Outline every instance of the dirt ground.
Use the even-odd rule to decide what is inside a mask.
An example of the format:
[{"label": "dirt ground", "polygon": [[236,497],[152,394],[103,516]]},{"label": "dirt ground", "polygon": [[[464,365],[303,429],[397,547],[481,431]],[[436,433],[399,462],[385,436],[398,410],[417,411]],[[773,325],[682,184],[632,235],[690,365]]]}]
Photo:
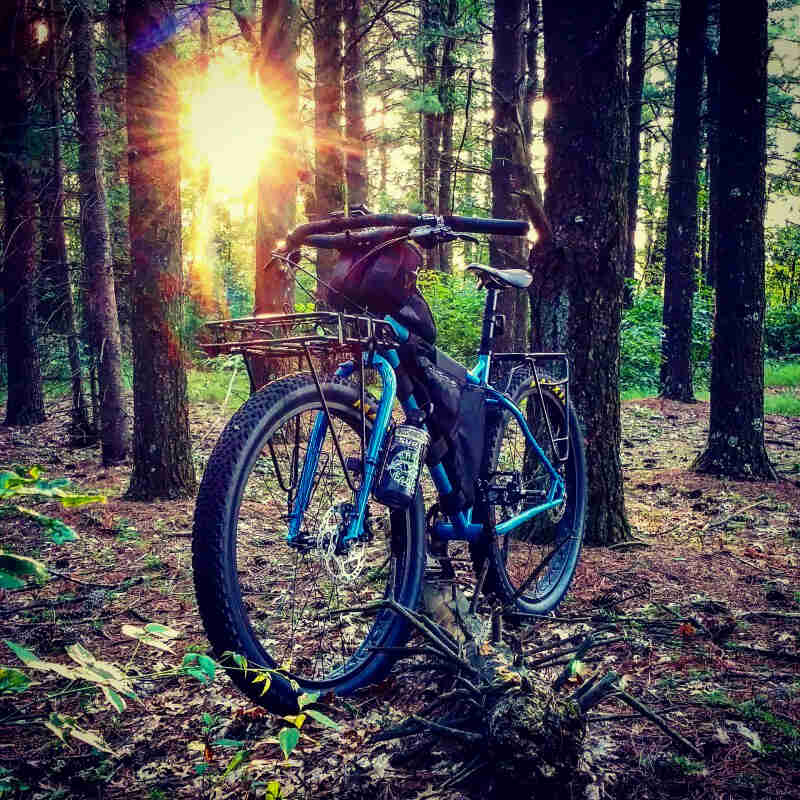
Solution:
[{"label": "dirt ground", "polygon": [[[413,750],[414,742],[370,744],[372,735],[424,706],[443,686],[400,666],[381,684],[336,705],[330,713],[341,725],[338,732],[308,722],[290,759],[284,759],[277,740],[280,721],[248,705],[223,674],[207,685],[179,671],[185,652],[205,653],[207,645],[194,601],[190,553],[193,502],[132,503],[122,500],[130,467],[100,468],[98,451],[66,449],[66,406],[57,404],[45,424],[29,429],[0,428],[0,467],[40,464],[48,477],[69,477],[77,487],[108,494],[108,503],[64,510],[47,503],[39,509],[58,516],[78,531],[78,541],[59,546],[48,542],[36,525],[13,516],[3,518],[2,547],[42,559],[54,572],[48,584],[0,593],[0,638],[26,647],[44,661],[71,664],[64,649],[79,641],[95,658],[118,665],[131,677],[139,702],[129,701],[123,713],[115,713],[102,695],[78,681],[39,670],[24,669],[39,682],[18,695],[0,695],[0,797],[63,798],[244,798],[285,797],[454,798],[487,796],[491,789],[479,772],[448,788],[465,755],[445,739]],[[585,548],[571,592],[555,618],[513,632],[525,650],[551,646],[602,621],[619,632],[614,642],[586,660],[588,670],[623,674],[628,691],[654,709],[704,754],[704,761],[683,754],[660,729],[612,697],[591,712],[583,768],[592,778],[582,795],[588,798],[800,798],[800,419],[769,416],[766,425],[766,443],[782,479],[775,483],[733,482],[694,475],[687,470],[706,436],[708,407],[646,399],[624,404],[622,454],[625,471],[627,511],[636,539],[616,548]],[[229,412],[201,404],[191,409],[198,474]],[[42,725],[53,712],[101,735],[111,754],[68,735],[64,744]],[[152,622],[177,632],[159,648],[134,633]],[[22,668],[22,662],[0,643],[0,666]]]}]

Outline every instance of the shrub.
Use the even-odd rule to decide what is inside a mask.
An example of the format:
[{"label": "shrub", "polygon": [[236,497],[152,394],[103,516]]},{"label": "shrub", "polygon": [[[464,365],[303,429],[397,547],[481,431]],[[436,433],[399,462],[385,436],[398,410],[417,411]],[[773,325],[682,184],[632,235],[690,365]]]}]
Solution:
[{"label": "shrub", "polygon": [[418,284],[432,311],[437,327],[437,346],[454,358],[470,367],[476,359],[480,341],[481,321],[484,304],[485,292],[478,289],[472,276],[463,274],[446,274],[441,272],[425,270],[419,274]]},{"label": "shrub", "polygon": [[765,344],[766,352],[769,357],[783,357],[793,354],[800,354],[800,304],[778,306],[767,309],[765,324]]},{"label": "shrub", "polygon": [[[620,388],[623,392],[634,390],[657,393],[659,386],[661,355],[663,300],[656,291],[649,289],[636,298],[634,306],[624,312],[621,327]],[[701,288],[694,296],[692,331],[692,359],[695,382],[702,384],[707,381],[710,369],[711,334],[713,326],[713,294],[708,288]]]}]

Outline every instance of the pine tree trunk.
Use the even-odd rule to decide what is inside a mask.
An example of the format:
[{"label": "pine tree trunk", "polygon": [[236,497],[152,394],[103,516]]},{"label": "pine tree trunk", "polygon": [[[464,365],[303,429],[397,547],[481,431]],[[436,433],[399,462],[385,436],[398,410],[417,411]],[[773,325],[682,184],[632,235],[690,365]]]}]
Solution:
[{"label": "pine tree trunk", "polygon": [[[454,55],[455,45],[454,27],[457,21],[458,5],[457,0],[448,0],[446,23],[447,33],[442,49],[441,80],[439,90],[439,95],[443,110],[441,121],[441,142],[438,211],[440,215],[452,215],[453,173],[453,129],[455,110],[455,89],[454,82],[456,67]],[[444,244],[439,246],[439,270],[452,273],[452,245]]]},{"label": "pine tree trunk", "polygon": [[[423,112],[423,137],[421,142],[423,158],[423,191],[422,202],[427,213],[437,213],[439,160],[440,156],[441,114],[434,111]],[[441,0],[421,0],[420,11],[423,58],[423,90],[434,96],[438,94],[437,77],[438,57],[438,44],[441,31]]]},{"label": "pine tree trunk", "polygon": [[628,68],[629,96],[630,153],[628,175],[628,201],[629,221],[627,243],[625,277],[627,282],[625,290],[624,305],[627,309],[632,307],[634,298],[633,283],[635,276],[635,258],[636,254],[635,239],[638,211],[642,106],[642,96],[644,80],[646,25],[647,7],[645,3],[634,11],[631,18],[630,49],[630,59]]},{"label": "pine tree trunk", "polygon": [[553,286],[553,301],[560,309],[555,321],[556,340],[545,345],[562,344],[569,354],[571,369],[570,393],[585,427],[589,491],[586,527],[587,540],[594,543],[612,543],[628,536],[620,458],[619,341],[627,227],[628,108],[623,37],[608,36],[609,23],[620,7],[618,0],[600,0],[590,7],[579,0],[544,0],[545,94],[551,102],[544,130],[548,153],[545,170],[546,195],[545,208],[554,232],[553,246],[534,250],[536,273]]},{"label": "pine tree trunk", "polygon": [[0,266],[0,285],[3,295],[6,341],[8,390],[4,425],[13,426],[38,424],[45,420],[37,334],[35,279],[36,265],[36,213],[33,182],[31,171],[32,154],[30,150],[33,85],[29,60],[33,57],[34,46],[30,35],[29,3],[25,0],[0,3],[0,144],[0,168],[2,172],[4,196],[4,236]]},{"label": "pine tree trunk", "polygon": [[[261,22],[261,44],[259,62],[259,77],[262,89],[268,97],[275,115],[288,135],[283,137],[271,158],[260,166],[258,185],[258,214],[256,232],[255,295],[255,313],[293,313],[295,309],[295,285],[291,273],[278,262],[273,262],[271,256],[277,244],[294,225],[296,213],[297,183],[297,157],[296,132],[299,121],[298,112],[297,39],[300,21],[300,8],[297,0],[281,0],[275,3],[265,4]],[[259,388],[286,369],[288,362],[276,359],[251,359],[251,373],[255,385]]]},{"label": "pine tree trunk", "polygon": [[[343,68],[342,59],[342,11],[341,0],[315,0],[315,15],[313,33],[315,64],[314,98],[315,102],[315,217],[325,217],[329,212],[343,209],[345,204],[345,183],[341,117]],[[317,254],[317,271],[319,278],[327,282],[337,258],[337,251],[319,250]]]},{"label": "pine tree trunk", "polygon": [[681,3],[668,196],[667,237],[665,255],[665,275],[660,393],[665,398],[694,403],[691,356],[693,299],[696,282],[698,215],[697,201],[700,142],[700,116],[707,0],[694,0]]},{"label": "pine tree trunk", "polygon": [[709,210],[708,237],[709,241],[707,259],[706,280],[709,286],[715,286],[717,265],[719,260],[718,247],[719,238],[718,229],[721,211],[720,184],[720,132],[719,128],[721,80],[718,49],[720,7],[718,3],[712,3],[706,45],[707,106],[706,123],[708,175],[709,192],[708,197]]},{"label": "pine tree trunk", "polygon": [[45,86],[46,102],[49,107],[50,130],[47,139],[50,151],[48,176],[40,193],[42,249],[41,255],[42,273],[50,275],[58,306],[59,329],[66,337],[72,396],[70,431],[75,442],[85,443],[88,438],[94,438],[89,421],[87,405],[83,385],[74,300],[70,276],[64,224],[64,171],[61,140],[62,123],[60,61],[62,50],[62,31],[63,6],[50,0],[50,35],[47,43],[49,79]]},{"label": "pine tree trunk", "polygon": [[130,242],[128,223],[129,203],[127,168],[127,142],[125,86],[126,58],[124,19],[125,0],[109,0],[106,21],[106,42],[111,63],[107,73],[109,83],[108,106],[111,112],[112,126],[106,131],[105,156],[107,162],[108,212],[112,268],[123,351],[130,354],[132,317]]},{"label": "pine tree trunk", "polygon": [[[492,126],[492,163],[491,168],[492,216],[498,218],[524,218],[525,213],[513,193],[515,189],[526,188],[530,174],[520,117],[520,88],[523,71],[523,0],[511,0],[496,4],[493,29],[493,56],[491,73],[493,121]],[[506,316],[506,327],[504,335],[495,339],[495,347],[498,352],[526,351],[529,329],[527,322],[527,293],[507,289],[500,295],[498,310]],[[503,268],[525,268],[527,261],[527,243],[522,237],[491,236],[489,250],[491,266]]]},{"label": "pine tree trunk", "polygon": [[716,311],[712,344],[711,399],[708,446],[695,463],[696,471],[750,479],[775,479],[775,474],[765,450],[763,406],[763,333],[765,302],[764,262],[767,66],[767,0],[756,0],[744,5],[721,4],[719,68],[726,79],[721,85],[719,130],[720,152],[726,154],[719,164],[719,192],[726,208],[717,225]]},{"label": "pine tree trunk", "polygon": [[540,0],[528,0],[528,24],[525,47],[526,70],[525,83],[525,89],[523,95],[521,114],[525,143],[529,153],[532,141],[533,127],[532,105],[536,100],[539,88],[538,73],[538,54],[540,15]]},{"label": "pine tree trunk", "polygon": [[158,33],[175,30],[174,0],[144,0],[126,5],[127,77],[131,252],[133,272],[135,326],[133,330],[134,370],[134,466],[127,497],[145,500],[191,496],[196,485],[190,446],[186,376],[180,330],[182,307],[181,224],[177,91],[172,77],[178,74],[174,43]]},{"label": "pine tree trunk", "polygon": [[86,307],[92,344],[98,363],[100,402],[99,430],[103,463],[107,465],[123,462],[129,447],[129,428],[123,400],[121,346],[109,241],[108,215],[100,159],[100,141],[101,131],[96,76],[95,48],[90,17],[94,10],[92,0],[78,0],[71,9],[70,22],[72,27],[75,68],[76,106],[79,135],[79,165],[81,236],[86,284]]},{"label": "pine tree trunk", "polygon": [[348,0],[344,5],[345,45],[344,63],[345,141],[347,196],[348,207],[367,205],[368,195],[367,152],[363,90],[363,64],[362,9],[361,0]]}]

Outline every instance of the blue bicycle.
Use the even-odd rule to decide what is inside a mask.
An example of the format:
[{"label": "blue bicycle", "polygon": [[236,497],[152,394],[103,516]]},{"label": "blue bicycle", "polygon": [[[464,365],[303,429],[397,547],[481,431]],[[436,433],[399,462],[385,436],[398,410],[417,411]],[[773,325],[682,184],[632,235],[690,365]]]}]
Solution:
[{"label": "blue bicycle", "polygon": [[[305,371],[280,378],[255,391],[227,424],[208,462],[197,499],[193,539],[193,565],[199,609],[210,641],[237,684],[251,699],[283,714],[295,709],[298,691],[349,693],[384,677],[411,633],[405,617],[380,602],[389,598],[409,610],[417,607],[427,567],[455,577],[453,547],[462,546],[472,564],[473,593],[525,613],[548,614],[560,603],[572,580],[582,542],[586,501],[585,461],[581,426],[569,402],[569,369],[564,353],[494,353],[493,340],[504,319],[496,312],[499,291],[527,289],[532,277],[526,270],[470,266],[487,292],[478,362],[470,371],[435,347],[435,324],[415,284],[419,250],[480,232],[521,237],[529,231],[527,221],[370,214],[363,211],[306,223],[288,235],[286,246],[274,254],[270,267],[301,273],[302,246],[336,249],[341,257],[329,281],[318,283],[317,300],[324,296],[331,311],[272,315],[210,324],[218,341],[205,344],[208,352],[243,353],[246,363],[262,357],[301,359]],[[430,479],[419,480],[423,461]]]}]

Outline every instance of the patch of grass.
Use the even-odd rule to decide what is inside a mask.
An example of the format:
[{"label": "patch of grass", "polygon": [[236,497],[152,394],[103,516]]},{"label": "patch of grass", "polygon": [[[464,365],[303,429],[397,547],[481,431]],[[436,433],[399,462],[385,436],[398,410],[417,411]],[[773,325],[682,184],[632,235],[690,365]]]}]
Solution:
[{"label": "patch of grass", "polygon": [[776,414],[786,416],[800,416],[800,393],[789,391],[774,395],[765,395],[764,410],[766,414]]},{"label": "patch of grass", "polygon": [[623,401],[627,401],[647,398],[655,395],[655,392],[650,388],[644,387],[646,388],[638,388],[626,389],[620,393],[620,399]]},{"label": "patch of grass", "polygon": [[[248,375],[244,366],[240,364],[234,376],[232,369],[214,369],[210,370],[190,369],[187,376],[188,384],[188,395],[190,403],[205,403],[220,404],[224,402],[230,387],[229,405],[234,409],[246,400],[250,392]],[[233,386],[230,385],[233,376]]]},{"label": "patch of grass", "polygon": [[769,361],[765,363],[765,386],[777,386],[796,387],[800,386],[800,361],[771,362]]},{"label": "patch of grass", "polygon": [[126,518],[121,518],[116,521],[114,528],[114,531],[119,542],[138,542],[141,537],[139,531],[132,525],[130,520]]}]

